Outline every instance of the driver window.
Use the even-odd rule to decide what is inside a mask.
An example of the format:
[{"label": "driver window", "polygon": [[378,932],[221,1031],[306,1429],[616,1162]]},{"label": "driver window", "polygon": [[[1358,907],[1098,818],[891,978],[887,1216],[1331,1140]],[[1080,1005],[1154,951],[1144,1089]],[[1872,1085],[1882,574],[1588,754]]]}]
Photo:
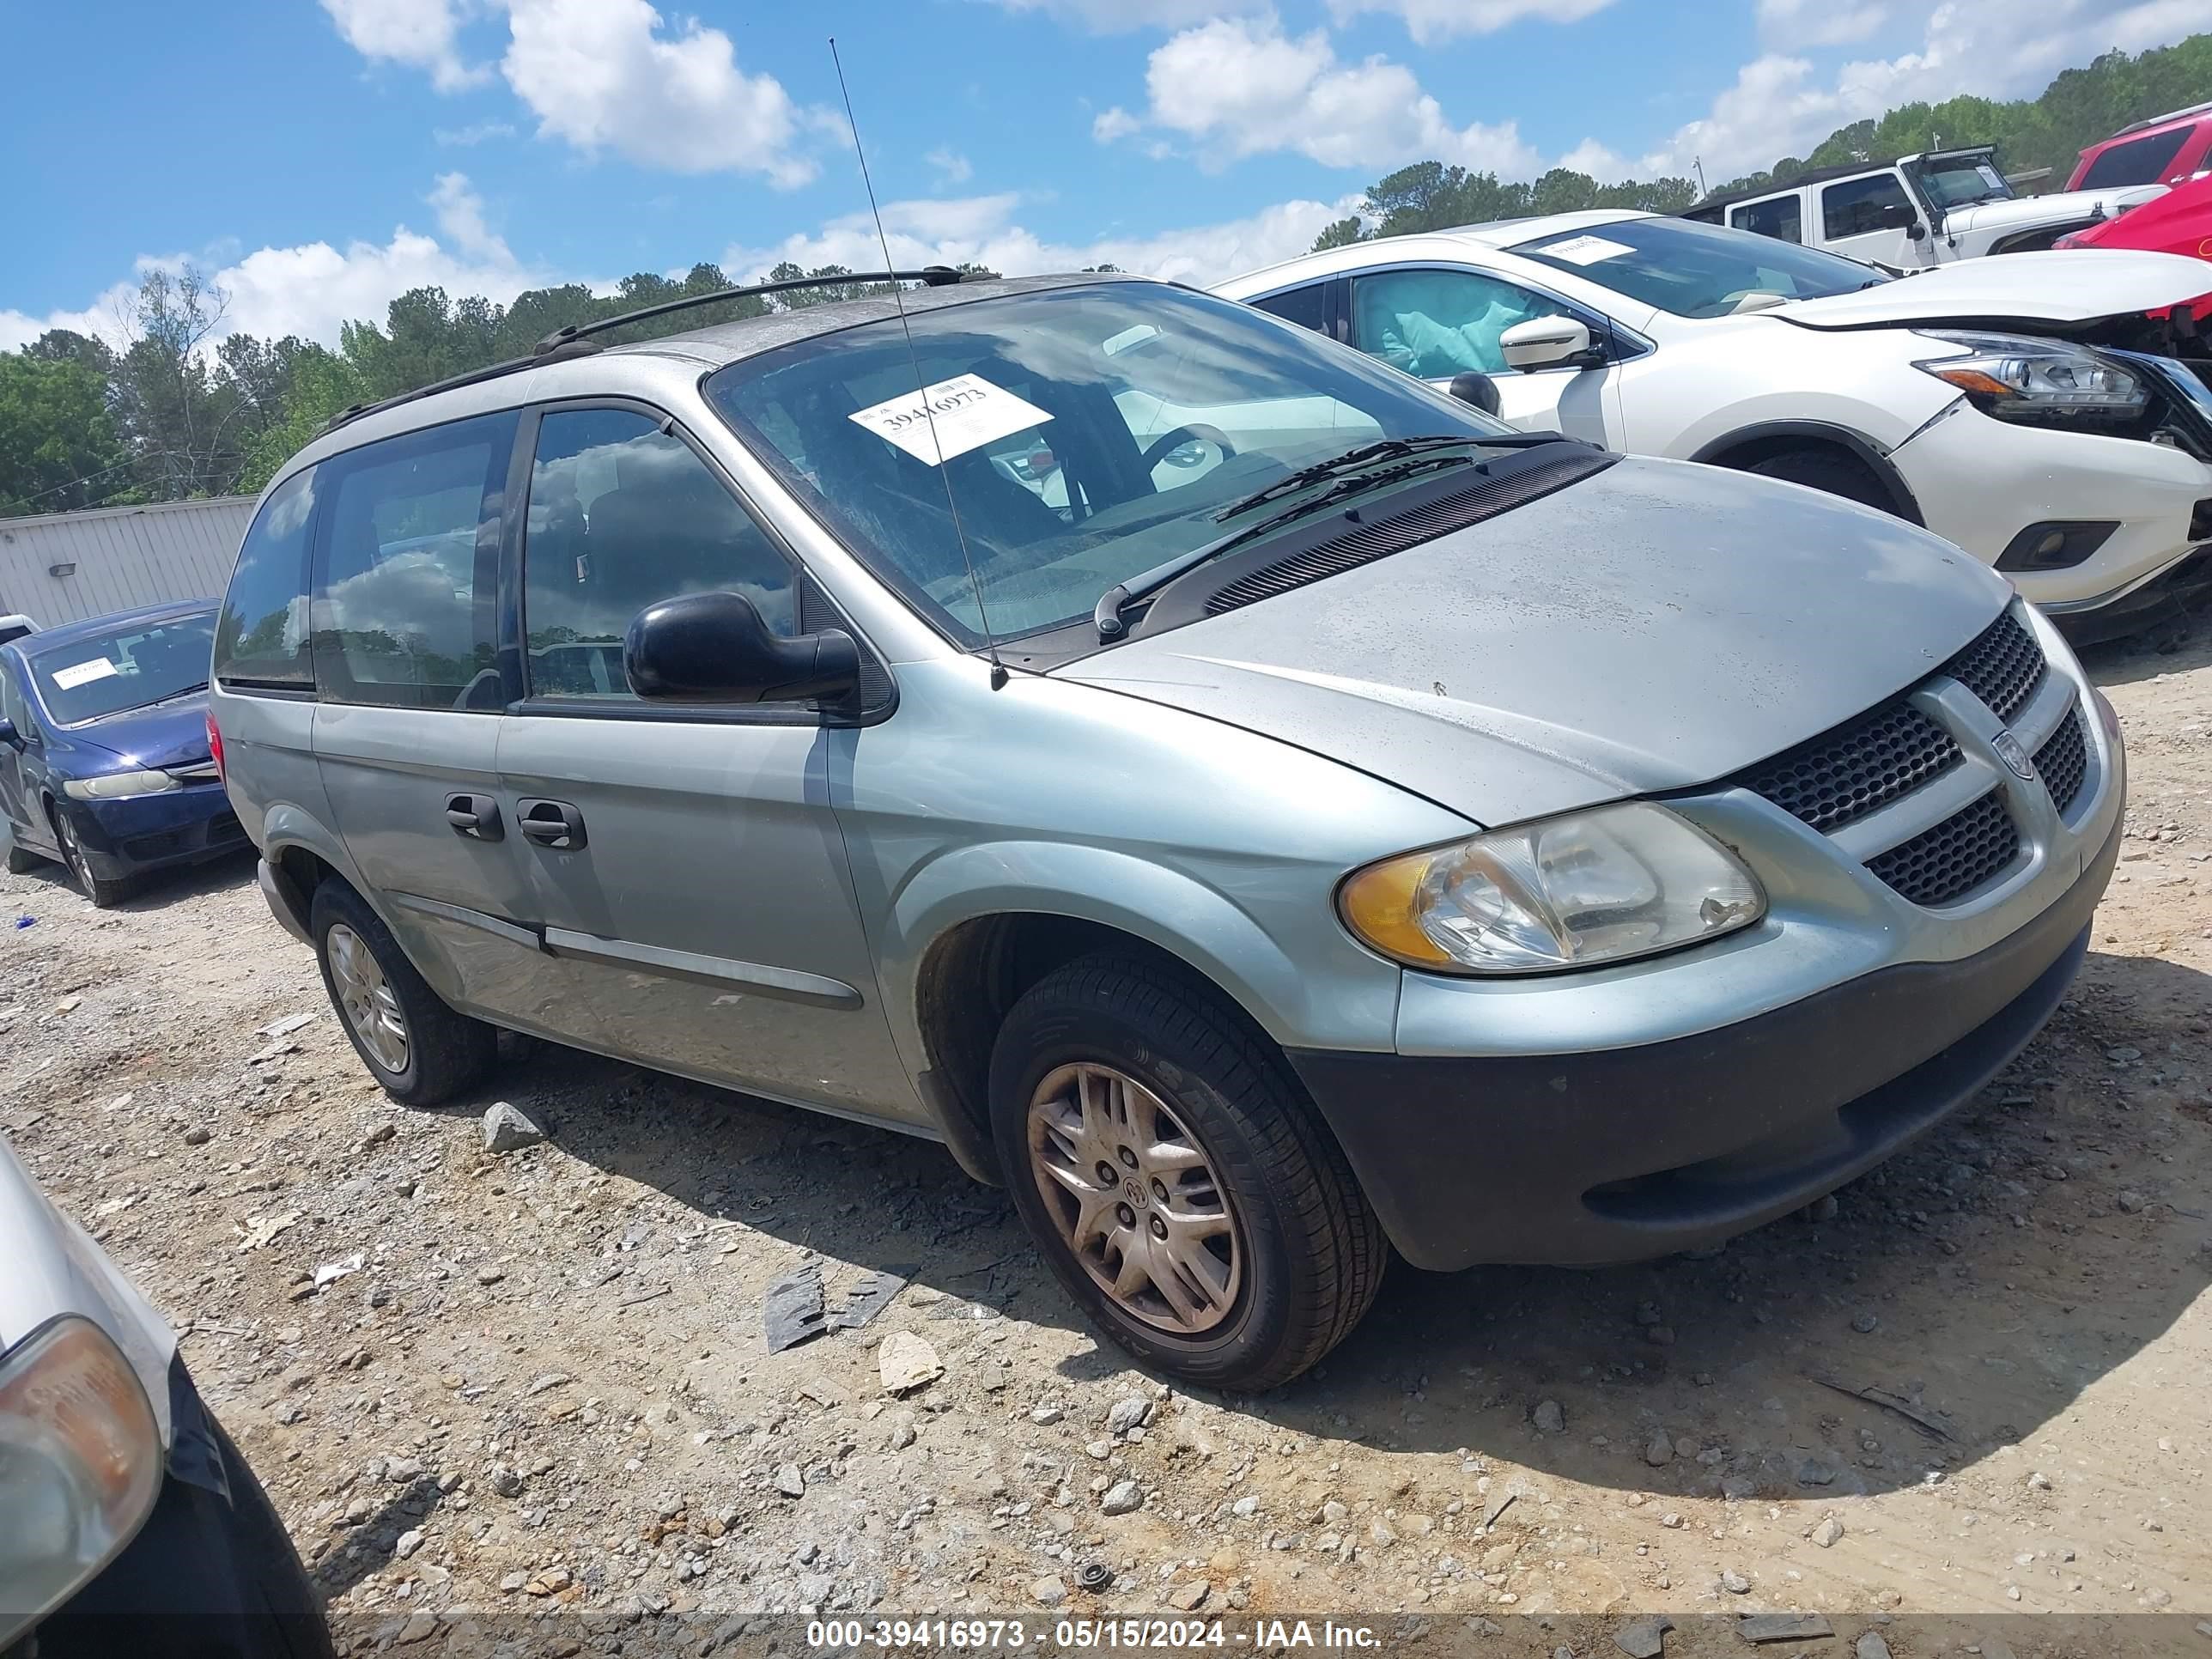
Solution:
[{"label": "driver window", "polygon": [[1899,179],[1894,174],[1882,173],[1829,185],[1821,191],[1824,235],[1830,240],[1881,231],[1905,228],[1914,218],[1911,204]]},{"label": "driver window", "polygon": [[771,632],[787,638],[796,633],[792,565],[685,442],[660,430],[660,422],[635,410],[604,409],[550,411],[540,422],[533,464],[524,542],[524,616],[531,696],[633,699],[623,662],[623,645],[629,623],[641,610],[662,599],[702,592],[731,591],[750,599]]},{"label": "driver window", "polygon": [[1356,278],[1352,295],[1356,346],[1404,371],[1425,379],[1444,379],[1469,370],[1500,375],[1509,372],[1500,342],[1504,331],[1519,323],[1562,312],[1559,303],[1497,278],[1466,271],[1414,270],[1379,273]]}]

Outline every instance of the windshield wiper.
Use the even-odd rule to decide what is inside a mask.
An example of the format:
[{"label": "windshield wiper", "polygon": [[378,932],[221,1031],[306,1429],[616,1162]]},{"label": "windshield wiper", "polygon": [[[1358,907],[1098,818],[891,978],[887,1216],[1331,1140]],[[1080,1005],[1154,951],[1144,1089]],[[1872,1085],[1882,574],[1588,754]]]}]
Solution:
[{"label": "windshield wiper", "polygon": [[197,695],[208,690],[208,682],[200,682],[152,701],[139,707],[156,707]]},{"label": "windshield wiper", "polygon": [[1498,447],[1522,447],[1559,441],[1560,434],[1513,433],[1483,435],[1464,434],[1433,434],[1379,441],[1359,446],[1336,456],[1293,471],[1221,509],[1214,515],[1216,522],[1224,522],[1244,512],[1312,483],[1340,476],[1349,469],[1429,449],[1461,445],[1475,445]]},{"label": "windshield wiper", "polygon": [[[1188,571],[1247,541],[1353,495],[1430,470],[1474,464],[1464,455],[1425,455],[1402,461],[1397,465],[1340,478],[1334,485],[1275,515],[1205,544],[1113,586],[1101,595],[1094,608],[1093,621],[1102,643],[1119,638],[1126,629],[1120,612],[1127,605],[1155,592]],[[1419,448],[1485,441],[1428,439],[1388,441],[1392,444]],[[1514,437],[1540,442],[1560,441],[1557,434],[1520,434]],[[1306,482],[1314,482],[1345,463],[1347,458],[1340,457]],[[1273,486],[1249,497],[1246,505],[1267,500],[1275,490]],[[1382,446],[1366,446],[1370,452]]]}]

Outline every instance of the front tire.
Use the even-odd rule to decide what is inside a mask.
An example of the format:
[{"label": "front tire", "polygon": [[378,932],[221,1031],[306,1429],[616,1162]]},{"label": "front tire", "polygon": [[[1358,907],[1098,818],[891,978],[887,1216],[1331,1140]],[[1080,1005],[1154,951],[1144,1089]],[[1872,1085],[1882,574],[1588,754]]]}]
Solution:
[{"label": "front tire", "polygon": [[51,814],[63,860],[77,885],[95,908],[108,909],[125,899],[134,890],[136,884],[128,878],[108,879],[97,875],[66,814],[56,808]]},{"label": "front tire", "polygon": [[350,888],[335,878],[317,886],[311,908],[310,930],[329,1000],[359,1057],[386,1092],[409,1106],[434,1106],[472,1086],[489,1071],[497,1055],[495,1028],[455,1012],[432,991],[373,909]]},{"label": "front tire", "polygon": [[1281,1058],[1240,1012],[1200,981],[1137,957],[1110,952],[1077,959],[1040,980],[1010,1011],[994,1047],[990,1087],[994,1134],[1016,1206],[1063,1286],[1104,1334],[1142,1364],[1197,1384],[1249,1392],[1274,1388],[1306,1370],[1345,1337],[1372,1304],[1387,1257],[1386,1240],[1342,1153],[1318,1121]]}]

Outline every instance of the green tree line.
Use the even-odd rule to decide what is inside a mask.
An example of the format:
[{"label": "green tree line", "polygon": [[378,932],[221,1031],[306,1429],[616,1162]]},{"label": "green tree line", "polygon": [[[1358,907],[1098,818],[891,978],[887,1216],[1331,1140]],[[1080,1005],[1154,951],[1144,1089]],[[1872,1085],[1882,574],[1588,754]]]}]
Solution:
[{"label": "green tree line", "polygon": [[[345,322],[336,349],[295,336],[272,340],[222,329],[228,298],[206,275],[192,268],[150,270],[112,322],[108,337],[52,329],[17,352],[0,353],[0,517],[256,491],[337,412],[527,353],[557,329],[734,286],[720,266],[701,263],[679,279],[639,272],[602,295],[579,283],[530,290],[502,307],[478,295],[453,299],[434,286],[411,290],[392,301],[383,323]],[[808,270],[787,262],[770,272],[772,281],[817,278],[817,285],[781,295],[728,300],[610,333],[608,343],[885,291],[835,264]]]},{"label": "green tree line", "polygon": [[[2005,101],[1963,95],[1938,103],[1912,102],[1838,129],[1803,157],[1784,156],[1770,167],[1715,185],[1713,192],[1788,184],[1814,167],[1881,160],[1936,149],[1995,143],[2006,170],[2020,173],[2046,167],[2063,182],[2080,151],[2132,122],[2212,97],[2212,32],[2132,56],[2118,50],[2059,73],[2037,98]],[[1316,252],[1362,240],[1498,220],[1590,209],[1632,209],[1676,214],[1692,205],[1699,192],[1692,179],[1671,177],[1604,185],[1585,173],[1556,167],[1532,182],[1510,181],[1431,161],[1401,168],[1369,187],[1360,214],[1330,224],[1316,241]]]}]

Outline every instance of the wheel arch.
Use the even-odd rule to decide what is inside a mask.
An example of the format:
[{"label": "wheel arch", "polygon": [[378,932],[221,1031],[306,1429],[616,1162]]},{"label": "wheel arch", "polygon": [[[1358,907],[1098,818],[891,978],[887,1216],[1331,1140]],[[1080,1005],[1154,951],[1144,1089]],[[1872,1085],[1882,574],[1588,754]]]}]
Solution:
[{"label": "wheel arch", "polygon": [[1925,520],[1916,498],[1887,453],[1856,431],[1831,422],[1802,420],[1777,420],[1741,428],[1707,441],[1686,459],[1700,463],[1740,469],[1790,451],[1826,449],[1847,454],[1872,475],[1888,498],[1894,515],[1917,526],[1925,527]]}]

